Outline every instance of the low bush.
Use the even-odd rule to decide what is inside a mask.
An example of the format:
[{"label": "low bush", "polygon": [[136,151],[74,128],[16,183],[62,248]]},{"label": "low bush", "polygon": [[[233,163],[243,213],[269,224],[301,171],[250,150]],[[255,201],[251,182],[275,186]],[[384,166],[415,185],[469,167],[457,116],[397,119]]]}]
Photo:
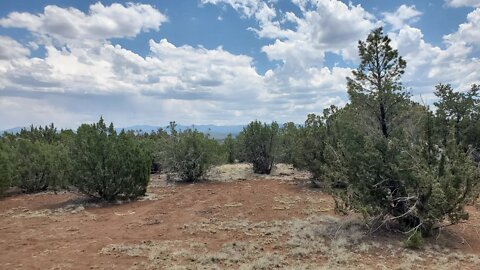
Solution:
[{"label": "low bush", "polygon": [[152,158],[145,146],[140,141],[135,139],[134,135],[122,131],[118,135],[112,124],[107,128],[102,118],[99,122],[91,125],[83,124],[78,128],[72,152],[75,169],[75,176],[72,180],[73,185],[79,188],[80,191],[92,196],[97,196],[107,200],[113,200],[120,197],[127,198],[134,198],[145,194],[149,179],[151,163]]},{"label": "low bush", "polygon": [[226,159],[227,163],[232,164],[236,161],[237,157],[236,148],[236,141],[234,137],[230,134],[228,134],[223,143],[223,147],[226,154]]},{"label": "low bush", "polygon": [[14,145],[14,151],[11,156],[15,159],[12,172],[13,182],[19,186],[23,190],[27,192],[36,192],[45,190],[49,187],[55,189],[60,186],[64,186],[64,182],[69,173],[69,164],[68,149],[63,145],[59,143],[50,143],[39,141],[33,141],[21,138],[16,138]]},{"label": "low bush", "polygon": [[204,174],[211,166],[219,161],[220,157],[220,145],[215,140],[204,134],[195,130],[189,129],[180,132],[176,132],[174,123],[171,124],[171,133],[167,144],[165,144],[166,149],[163,153],[163,162],[168,172],[177,174],[182,181],[189,182],[194,182],[200,180]]},{"label": "low bush", "polygon": [[276,122],[272,122],[272,124],[263,124],[258,121],[254,121],[244,128],[239,137],[241,139],[240,143],[242,146],[244,156],[245,154],[245,159],[253,164],[253,169],[255,173],[266,174],[270,174],[274,163],[279,133],[279,127]]},{"label": "low bush", "polygon": [[10,187],[11,183],[11,164],[10,160],[10,158],[11,160],[9,148],[8,150],[6,143],[3,142],[2,138],[0,138],[0,195],[7,189]]}]

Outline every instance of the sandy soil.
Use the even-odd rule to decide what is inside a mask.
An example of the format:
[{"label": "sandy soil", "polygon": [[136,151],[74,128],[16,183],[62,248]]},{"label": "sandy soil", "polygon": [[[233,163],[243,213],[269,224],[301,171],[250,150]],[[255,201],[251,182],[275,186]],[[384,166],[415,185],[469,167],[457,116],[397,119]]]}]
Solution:
[{"label": "sandy soil", "polygon": [[190,184],[168,184],[164,175],[154,175],[146,197],[134,202],[107,204],[90,200],[80,195],[66,192],[58,194],[48,193],[14,195],[0,200],[0,269],[275,269],[423,269],[477,269],[480,264],[480,216],[475,208],[470,207],[471,218],[468,222],[444,229],[439,236],[428,239],[426,245],[420,250],[405,249],[401,236],[379,233],[368,236],[362,223],[354,216],[337,216],[333,211],[333,201],[330,196],[310,187],[307,173],[296,171],[286,165],[279,165],[271,176],[260,176],[250,173],[251,166],[244,164],[218,166],[209,173],[209,182]]}]

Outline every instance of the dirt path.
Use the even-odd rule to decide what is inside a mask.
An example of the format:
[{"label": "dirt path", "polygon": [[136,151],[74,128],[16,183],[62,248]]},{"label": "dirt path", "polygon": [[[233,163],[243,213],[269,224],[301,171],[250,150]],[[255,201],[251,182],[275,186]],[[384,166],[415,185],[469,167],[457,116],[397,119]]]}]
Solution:
[{"label": "dirt path", "polygon": [[259,179],[221,183],[204,183],[170,186],[166,185],[161,178],[155,177],[145,200],[122,204],[99,205],[94,203],[85,203],[85,198],[72,193],[52,194],[19,195],[2,199],[0,205],[0,269],[160,269],[221,269],[230,268],[255,269],[288,268],[292,269],[345,268],[408,268],[412,266],[431,266],[474,268],[480,264],[480,238],[477,231],[480,220],[475,208],[469,209],[473,216],[469,222],[448,229],[436,240],[432,239],[422,251],[411,251],[404,248],[400,238],[377,235],[373,237],[366,237],[361,224],[351,217],[337,217],[333,212],[333,201],[329,196],[308,187],[303,180]]}]

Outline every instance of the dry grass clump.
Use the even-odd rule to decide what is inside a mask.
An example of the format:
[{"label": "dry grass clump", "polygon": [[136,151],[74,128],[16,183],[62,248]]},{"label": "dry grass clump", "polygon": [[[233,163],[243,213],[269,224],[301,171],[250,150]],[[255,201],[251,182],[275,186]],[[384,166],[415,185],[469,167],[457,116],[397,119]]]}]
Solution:
[{"label": "dry grass clump", "polygon": [[[376,239],[367,234],[367,230],[361,221],[352,218],[348,219],[324,215],[319,216],[310,216],[304,219],[281,220],[254,222],[242,219],[222,220],[212,219],[186,224],[180,228],[194,238],[178,241],[148,241],[137,244],[124,244],[110,245],[101,250],[102,254],[113,256],[124,255],[138,257],[142,256],[147,260],[131,267],[134,269],[156,269],[160,268],[177,269],[372,269],[450,269],[454,268],[465,269],[472,269],[480,263],[480,258],[475,255],[454,252],[436,245],[427,244],[423,250],[417,251],[405,249],[400,239],[394,240]],[[221,233],[231,236],[232,240],[224,243],[217,249],[210,249],[201,239]]]},{"label": "dry grass clump", "polygon": [[100,253],[106,255],[110,255],[118,253],[124,254],[128,256],[137,257],[143,255],[146,249],[146,245],[136,245],[116,244],[111,244],[101,249]]},{"label": "dry grass clump", "polygon": [[277,269],[281,268],[286,265],[286,262],[285,257],[281,256],[281,255],[269,253],[266,253],[261,256],[257,258],[252,262],[251,263],[243,264],[238,268],[241,270],[260,270]]},{"label": "dry grass clump", "polygon": [[253,173],[253,168],[252,164],[246,163],[241,163],[237,164],[227,164],[216,166],[210,169],[206,174],[205,178],[211,181],[218,182],[232,182],[244,180],[249,179],[275,179],[283,181],[306,180],[310,179],[311,176],[309,172],[304,171],[300,171],[296,169],[291,165],[287,164],[275,164],[270,175],[261,174],[257,174]]},{"label": "dry grass clump", "polygon": [[85,207],[82,205],[69,205],[60,208],[52,209],[32,210],[22,207],[13,208],[1,214],[0,216],[6,217],[21,218],[29,218],[48,217],[52,217],[59,216],[67,214],[76,214],[84,211]]},{"label": "dry grass clump", "polygon": [[[216,234],[224,231],[230,235],[237,235],[246,240],[226,242],[217,250],[209,250],[204,244],[194,241],[176,241],[146,242],[139,244],[122,244],[110,245],[102,249],[101,253],[107,255],[145,256],[149,262],[142,264],[144,268],[153,268],[157,266],[193,265],[201,267],[198,269],[270,269],[290,267],[293,262],[300,260],[305,264],[318,262],[318,258],[335,257],[335,263],[343,260],[346,264],[352,256],[348,254],[340,254],[347,252],[347,248],[359,241],[364,234],[355,230],[363,229],[352,221],[345,222],[337,218],[321,216],[304,219],[297,219],[284,221],[278,220],[266,222],[250,222],[246,220],[236,219],[225,221],[213,219],[187,224],[181,228],[191,235],[206,234]],[[348,259],[342,259],[344,255]]]}]

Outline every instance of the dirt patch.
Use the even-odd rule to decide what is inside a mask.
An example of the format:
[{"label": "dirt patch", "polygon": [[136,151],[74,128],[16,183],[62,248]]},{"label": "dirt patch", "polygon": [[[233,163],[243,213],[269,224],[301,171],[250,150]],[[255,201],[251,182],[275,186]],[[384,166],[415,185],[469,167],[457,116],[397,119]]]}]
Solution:
[{"label": "dirt patch", "polygon": [[248,174],[249,165],[223,165],[217,169],[225,172],[215,180],[192,184],[173,184],[167,182],[165,176],[154,175],[146,197],[134,202],[106,204],[90,203],[77,194],[66,193],[56,194],[49,193],[11,196],[0,201],[0,269],[273,269],[277,268],[286,269],[410,269],[414,268],[437,269],[476,269],[480,262],[480,238],[478,234],[479,215],[475,207],[467,208],[472,217],[468,222],[447,228],[439,236],[429,239],[423,249],[416,251],[405,249],[402,237],[385,234],[368,235],[362,223],[353,216],[337,216],[333,211],[334,203],[330,196],[308,186],[308,177],[300,178],[303,172],[295,172],[291,175],[260,177],[253,176],[253,180],[238,180]]},{"label": "dirt patch", "polygon": [[233,182],[254,179],[273,179],[282,181],[295,182],[304,182],[310,179],[311,175],[308,171],[302,171],[295,169],[292,165],[286,164],[275,164],[272,170],[271,174],[267,175],[261,174],[257,174],[253,173],[253,168],[252,164],[244,163],[239,163],[237,164],[226,164],[214,167],[208,171],[205,178],[210,181],[217,182]]}]

